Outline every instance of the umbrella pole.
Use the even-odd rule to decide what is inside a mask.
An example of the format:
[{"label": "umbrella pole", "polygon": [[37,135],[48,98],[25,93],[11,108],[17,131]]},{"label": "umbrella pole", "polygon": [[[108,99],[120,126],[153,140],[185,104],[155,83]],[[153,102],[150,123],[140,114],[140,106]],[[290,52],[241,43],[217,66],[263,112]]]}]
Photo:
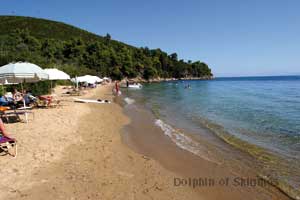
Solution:
[{"label": "umbrella pole", "polygon": [[76,91],[78,91],[78,83],[77,76],[75,77],[76,87]]},{"label": "umbrella pole", "polygon": [[23,82],[21,82],[21,92],[23,95]]},{"label": "umbrella pole", "polygon": [[23,96],[23,104],[25,112],[25,118],[27,124],[28,122],[28,113],[26,111],[26,105],[24,97],[23,83],[22,81],[21,83],[21,89]]}]

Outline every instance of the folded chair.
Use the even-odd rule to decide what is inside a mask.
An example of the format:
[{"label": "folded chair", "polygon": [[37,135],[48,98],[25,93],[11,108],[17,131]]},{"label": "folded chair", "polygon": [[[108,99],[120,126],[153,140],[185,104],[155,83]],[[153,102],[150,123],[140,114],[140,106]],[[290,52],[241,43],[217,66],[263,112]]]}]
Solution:
[{"label": "folded chair", "polygon": [[7,154],[12,156],[15,157],[17,156],[17,143],[15,139],[4,136],[1,136],[0,141],[0,155],[7,155]]}]

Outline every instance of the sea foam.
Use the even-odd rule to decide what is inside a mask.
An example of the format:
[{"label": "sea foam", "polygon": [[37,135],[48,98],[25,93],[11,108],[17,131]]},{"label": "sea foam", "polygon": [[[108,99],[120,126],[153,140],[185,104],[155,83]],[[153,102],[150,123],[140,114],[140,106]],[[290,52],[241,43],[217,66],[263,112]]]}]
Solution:
[{"label": "sea foam", "polygon": [[205,148],[200,146],[200,144],[195,141],[190,137],[183,133],[178,130],[174,129],[173,127],[159,119],[158,118],[155,122],[155,125],[161,128],[161,129],[164,133],[166,135],[179,147],[196,155],[204,159],[214,163],[219,164],[219,162],[215,159],[209,153]]},{"label": "sea foam", "polygon": [[129,105],[134,103],[135,101],[135,100],[128,97],[124,98],[124,101]]}]

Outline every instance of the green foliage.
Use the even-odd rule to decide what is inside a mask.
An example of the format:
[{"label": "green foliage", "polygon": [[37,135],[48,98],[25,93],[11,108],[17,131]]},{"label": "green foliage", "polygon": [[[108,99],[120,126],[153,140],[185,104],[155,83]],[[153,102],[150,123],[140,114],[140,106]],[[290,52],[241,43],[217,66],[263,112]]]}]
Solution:
[{"label": "green foliage", "polygon": [[74,77],[87,74],[102,76],[110,76],[116,79],[121,79],[125,77],[133,77],[140,76],[148,79],[158,77],[168,78],[173,77],[179,78],[186,77],[195,77],[212,76],[211,70],[205,63],[198,61],[197,62],[178,60],[178,56],[176,53],[168,54],[159,49],[138,48],[113,40],[109,34],[104,37],[99,36],[66,24],[47,20],[25,17],[0,16],[0,66],[15,61],[27,61],[37,64],[42,67],[55,67],[64,71]]},{"label": "green foliage", "polygon": [[32,91],[30,92],[36,96],[42,95],[45,94],[49,94],[51,91],[51,82],[49,81],[42,81],[40,82],[28,84],[26,84],[24,88],[28,91]]},{"label": "green foliage", "polygon": [[157,77],[157,70],[156,69],[152,67],[149,67],[145,69],[144,73],[144,77],[145,79],[149,79],[152,78]]},{"label": "green foliage", "polygon": [[43,95],[45,94],[49,94],[51,91],[51,81],[40,81],[42,82],[32,83],[26,83],[26,82],[22,84],[12,85],[6,85],[5,87],[5,91],[8,92],[13,92],[15,88],[16,89],[19,91],[22,91],[22,89],[28,91],[29,91],[35,96]]},{"label": "green foliage", "polygon": [[124,77],[122,73],[118,67],[117,67],[113,69],[111,73],[111,77],[114,79],[119,80],[123,79]]},{"label": "green foliage", "polygon": [[1,86],[0,87],[0,96],[3,96],[5,92],[5,89],[3,85]]}]

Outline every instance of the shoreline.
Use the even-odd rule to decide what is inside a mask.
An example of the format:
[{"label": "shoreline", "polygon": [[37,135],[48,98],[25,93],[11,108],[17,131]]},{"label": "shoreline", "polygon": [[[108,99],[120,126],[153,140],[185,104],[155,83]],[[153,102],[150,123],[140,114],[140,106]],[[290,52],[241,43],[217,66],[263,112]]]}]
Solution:
[{"label": "shoreline", "polygon": [[[126,109],[125,113],[131,117],[131,124],[127,125],[124,131],[125,135],[123,141],[135,151],[139,153],[144,154],[156,160],[165,168],[181,176],[186,180],[197,178],[209,178],[216,180],[223,178],[231,180],[231,184],[226,187],[220,187],[216,186],[212,188],[207,187],[195,189],[195,192],[198,192],[200,196],[206,199],[214,199],[218,198],[229,199],[284,199],[291,199],[289,197],[277,188],[265,181],[266,185],[266,188],[258,186],[252,187],[233,187],[233,179],[241,177],[246,177],[252,180],[263,180],[255,174],[255,169],[250,169],[247,165],[232,169],[233,165],[229,165],[224,162],[220,163],[214,159],[214,152],[207,152],[207,154],[203,152],[201,156],[195,154],[177,144],[158,127],[154,125],[155,117],[151,112],[139,107],[128,105],[132,107]],[[234,152],[234,156],[229,156],[222,159],[246,159],[251,163],[250,156],[243,152]],[[225,151],[233,151],[231,146],[223,147]],[[207,141],[203,140],[201,145],[207,145]]]},{"label": "shoreline", "polygon": [[[297,165],[297,158],[293,163],[289,154],[281,154],[272,149],[264,148],[267,147],[246,139],[240,139],[236,136],[234,131],[230,129],[231,125],[237,127],[242,127],[243,123],[239,124],[238,123],[224,124],[205,118],[205,107],[213,111],[210,105],[214,105],[214,102],[220,102],[223,96],[219,94],[220,98],[211,99],[212,102],[201,105],[201,97],[197,98],[199,104],[189,97],[195,97],[200,90],[195,89],[195,91],[180,90],[184,83],[175,82],[177,83],[167,83],[151,85],[147,85],[141,90],[135,91],[128,89],[123,91],[128,91],[125,101],[129,104],[133,104],[141,109],[148,110],[152,116],[151,121],[147,122],[160,127],[161,135],[165,135],[180,148],[188,151],[206,160],[219,163],[224,161],[233,167],[248,163],[249,167],[259,178],[264,180],[288,196],[293,199],[299,199],[299,177],[297,171],[299,172],[299,165]],[[195,82],[194,88],[197,83],[201,85],[211,84],[213,86],[219,82],[210,82]],[[203,108],[204,112],[194,112],[192,108],[198,109]],[[218,113],[221,115],[222,106],[213,113]],[[142,149],[146,142],[141,137],[139,143],[143,142]],[[228,119],[235,116],[233,112],[232,116],[227,115]],[[237,157],[240,162],[232,162]],[[215,159],[216,152],[218,157],[219,161]],[[190,102],[192,106],[188,105],[184,102]],[[224,146],[228,147],[223,153]],[[139,120],[140,116],[135,119]],[[294,157],[298,156],[295,153]]]}]

